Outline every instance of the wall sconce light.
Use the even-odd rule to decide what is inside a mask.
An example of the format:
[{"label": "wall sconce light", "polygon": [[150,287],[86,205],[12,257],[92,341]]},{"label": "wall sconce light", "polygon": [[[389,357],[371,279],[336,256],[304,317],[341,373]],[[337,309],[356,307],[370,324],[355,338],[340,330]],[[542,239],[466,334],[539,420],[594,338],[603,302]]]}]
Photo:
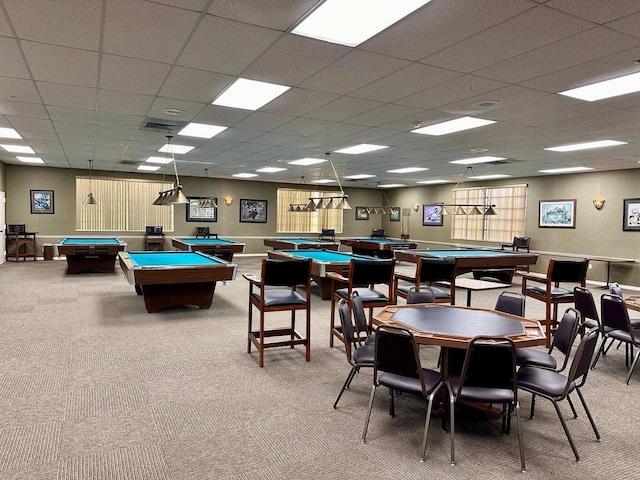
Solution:
[{"label": "wall sconce light", "polygon": [[232,204],[233,198],[228,196],[229,197],[225,197],[224,200],[226,205],[229,206]]},{"label": "wall sconce light", "polygon": [[594,199],[593,202],[594,207],[598,210],[600,210],[603,208],[605,201],[604,199]]},{"label": "wall sconce light", "polygon": [[420,207],[420,205],[418,204],[414,204],[413,207],[414,212],[418,212],[418,211]]}]

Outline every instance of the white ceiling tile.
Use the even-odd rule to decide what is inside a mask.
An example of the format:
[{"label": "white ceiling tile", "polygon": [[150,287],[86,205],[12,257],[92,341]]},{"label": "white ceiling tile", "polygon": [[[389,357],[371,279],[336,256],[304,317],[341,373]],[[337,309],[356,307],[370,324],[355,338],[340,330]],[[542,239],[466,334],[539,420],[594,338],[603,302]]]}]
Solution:
[{"label": "white ceiling tile", "polygon": [[0,10],[0,35],[2,36],[6,36],[8,37],[13,36],[13,32],[4,14],[4,10]]},{"label": "white ceiling tile", "polygon": [[100,89],[99,93],[99,106],[100,110],[113,113],[133,115],[146,115],[155,97],[123,92],[118,92]]},{"label": "white ceiling tile", "polygon": [[330,124],[330,122],[313,119],[303,118],[295,118],[291,121],[272,130],[277,133],[282,133],[290,135],[297,135],[305,137],[320,131],[326,131],[326,129]]},{"label": "white ceiling tile", "polygon": [[321,106],[326,105],[340,96],[334,94],[309,90],[293,87],[260,109],[265,112],[290,115],[294,116],[303,115],[312,110]]},{"label": "white ceiling tile", "polygon": [[91,88],[56,84],[43,82],[36,82],[38,88],[42,96],[45,105],[55,105],[83,109],[91,109],[95,111],[96,105],[96,88]]},{"label": "white ceiling tile", "polygon": [[10,77],[25,78],[30,78],[30,74],[27,68],[15,38],[0,37],[0,65],[2,65],[2,75]]},{"label": "white ceiling tile", "polygon": [[160,96],[190,101],[199,102],[211,103],[218,94],[225,88],[233,82],[234,77],[226,75],[198,70],[184,67],[176,66],[172,70],[167,80],[164,84],[160,92]]},{"label": "white ceiling tile", "polygon": [[92,51],[75,49],[71,48],[23,41],[22,45],[28,65],[33,74],[34,79],[48,82],[90,87],[96,87],[98,67],[98,53]]},{"label": "white ceiling tile", "polygon": [[206,17],[202,21],[177,62],[180,65],[208,71],[237,75],[243,71],[279,37],[282,33],[272,30],[213,17]]},{"label": "white ceiling tile", "polygon": [[253,112],[246,110],[211,105],[207,105],[192,121],[197,123],[201,123],[225,126],[231,126],[235,125],[243,119],[251,115]]},{"label": "white ceiling tile", "polygon": [[387,104],[364,113],[345,119],[346,123],[350,123],[358,125],[375,126],[379,126],[404,118],[422,113],[423,109],[405,106],[401,105]]},{"label": "white ceiling tile", "polygon": [[86,110],[54,106],[49,106],[47,109],[53,121],[59,120],[74,123],[94,124],[96,115],[95,110]]},{"label": "white ceiling tile", "polygon": [[22,102],[36,103],[40,103],[40,97],[34,85],[34,81],[23,79],[19,79],[4,77],[0,77],[0,99]]},{"label": "white ceiling tile", "polygon": [[209,0],[155,0],[159,3],[196,11],[198,12],[202,12],[207,4]]},{"label": "white ceiling tile", "polygon": [[[487,117],[486,118],[492,119],[488,113],[499,108],[531,99],[536,99],[547,95],[547,93],[514,85],[510,85],[478,96],[468,98],[461,101],[449,104],[445,106],[439,107],[439,111],[462,115]],[[491,107],[486,107],[478,104],[489,101],[496,101],[500,103],[495,106]]]},{"label": "white ceiling tile", "polygon": [[322,120],[341,121],[345,119],[373,109],[383,105],[383,103],[370,100],[360,99],[344,96],[319,108],[313,110],[304,115],[308,117]]},{"label": "white ceiling tile", "polygon": [[[39,104],[20,102],[5,100],[0,100],[0,112],[5,115],[10,116],[14,116],[36,118],[41,118],[46,119],[50,117],[43,105]],[[3,82],[0,78],[0,84]]]},{"label": "white ceiling tile", "polygon": [[218,16],[242,22],[283,31],[289,30],[305,13],[317,3],[317,0],[264,0],[257,2],[239,2],[236,0],[213,0],[208,12],[212,15]]},{"label": "white ceiling tile", "polygon": [[545,4],[554,9],[560,10],[584,19],[600,24],[602,24],[640,11],[640,4],[634,0],[608,0],[604,2],[596,0],[550,0]]},{"label": "white ceiling tile", "polygon": [[113,54],[167,63],[174,63],[184,44],[187,40],[192,30],[196,26],[199,16],[196,12],[156,4],[149,2],[122,0],[110,0],[107,4],[104,39],[104,52]]},{"label": "white ceiling tile", "polygon": [[637,37],[640,37],[640,13],[636,13],[607,23],[605,27],[619,31],[623,33]]},{"label": "white ceiling tile", "polygon": [[149,95],[156,95],[160,87],[166,78],[171,65],[137,59],[111,55],[103,55],[102,58],[100,76],[100,88],[110,90]]},{"label": "white ceiling tile", "polygon": [[33,118],[19,117],[11,117],[11,123],[15,129],[19,132],[23,130],[37,131],[46,132],[54,132],[53,126],[50,120]]},{"label": "white ceiling tile", "polygon": [[253,112],[253,113],[239,122],[234,126],[237,128],[245,128],[251,130],[256,130],[265,132],[270,131],[294,119],[290,116],[271,114],[263,112]]}]

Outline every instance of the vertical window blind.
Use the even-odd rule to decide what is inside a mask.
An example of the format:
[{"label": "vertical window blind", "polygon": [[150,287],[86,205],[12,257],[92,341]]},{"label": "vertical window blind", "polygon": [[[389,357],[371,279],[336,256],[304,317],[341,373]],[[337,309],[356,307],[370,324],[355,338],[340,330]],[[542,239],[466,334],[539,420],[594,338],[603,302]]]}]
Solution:
[{"label": "vertical window blind", "polygon": [[[173,184],[169,182],[128,179],[85,177],[77,176],[76,181],[76,231],[144,231],[147,225],[161,225],[165,231],[174,231],[174,208],[170,206],[156,206],[151,204],[157,197],[159,192],[172,188]],[[90,189],[99,203],[96,205],[82,205]]]},{"label": "vertical window blind", "polygon": [[313,212],[292,212],[288,211],[291,204],[307,204],[310,197],[325,197],[336,196],[336,192],[328,192],[294,189],[279,188],[277,191],[277,233],[320,233],[323,228],[334,229],[336,233],[341,233],[343,226],[343,210],[335,209],[320,209]]}]

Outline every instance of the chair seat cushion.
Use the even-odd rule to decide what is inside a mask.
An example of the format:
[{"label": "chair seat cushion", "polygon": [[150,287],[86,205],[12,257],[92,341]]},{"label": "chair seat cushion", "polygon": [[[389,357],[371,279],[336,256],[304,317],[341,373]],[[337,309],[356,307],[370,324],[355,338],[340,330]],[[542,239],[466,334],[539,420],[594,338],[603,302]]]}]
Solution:
[{"label": "chair seat cushion", "polygon": [[[264,306],[269,307],[291,305],[302,305],[306,304],[306,299],[296,292],[289,290],[266,290],[264,293]],[[260,303],[260,293],[254,293],[253,297]]]},{"label": "chair seat cushion", "polygon": [[612,330],[607,333],[607,337],[627,343],[632,343],[632,340],[631,335],[628,331],[618,330]]},{"label": "chair seat cushion", "polygon": [[[419,379],[385,372],[379,376],[379,384],[393,389],[409,393],[413,393],[422,394],[422,387]],[[442,380],[442,376],[439,372],[429,369],[423,368],[422,371],[426,390],[428,394],[432,393]]]},{"label": "chair seat cushion", "polygon": [[585,321],[584,319],[583,326],[587,329],[598,328],[599,326],[599,322],[593,319],[586,319]]},{"label": "chair seat cushion", "polygon": [[434,295],[435,300],[447,299],[451,299],[452,297],[449,290],[445,290],[437,287],[431,286],[428,288],[431,290]]},{"label": "chair seat cushion", "polygon": [[[544,369],[533,367],[522,367],[517,374],[518,387],[551,397],[560,397],[564,391],[567,383],[567,377],[551,370]],[[575,388],[575,382],[571,382],[570,386],[569,393]]]},{"label": "chair seat cushion", "polygon": [[523,366],[536,366],[549,369],[555,369],[557,366],[557,362],[555,358],[544,351],[531,347],[527,347],[525,348],[520,348],[516,349],[517,364]]},{"label": "chair seat cushion", "polygon": [[[505,388],[478,387],[470,386],[463,386],[458,399],[462,399],[474,402],[491,403],[511,403],[514,399],[514,394],[513,390]],[[460,375],[450,375],[449,380],[452,390],[456,395],[461,381]]]},{"label": "chair seat cushion", "polygon": [[[356,291],[364,304],[371,302],[389,302],[388,297],[382,293],[375,290],[364,287],[352,288],[352,294]],[[349,296],[349,290],[346,288],[337,289],[334,293],[341,298],[347,299]]]},{"label": "chair seat cushion", "polygon": [[[558,287],[551,287],[551,299],[573,299],[574,296],[573,291]],[[534,287],[527,288],[526,291],[535,294],[535,295],[546,296],[546,288],[538,286],[532,286]]]},{"label": "chair seat cushion", "polygon": [[368,364],[373,365],[375,356],[375,349],[373,344],[369,345],[364,345],[354,350],[353,359],[356,364]]}]

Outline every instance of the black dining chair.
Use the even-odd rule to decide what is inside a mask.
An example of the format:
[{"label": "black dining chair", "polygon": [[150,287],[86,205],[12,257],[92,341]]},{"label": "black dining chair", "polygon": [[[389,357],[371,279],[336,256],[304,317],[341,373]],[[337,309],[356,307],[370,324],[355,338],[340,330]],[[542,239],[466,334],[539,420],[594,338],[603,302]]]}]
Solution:
[{"label": "black dining chair", "polygon": [[[573,308],[568,308],[565,312],[561,320],[551,345],[547,352],[542,351],[537,348],[533,347],[518,348],[516,352],[517,366],[533,366],[553,370],[559,372],[563,371],[567,366],[571,350],[581,325],[581,316],[579,311]],[[554,352],[558,352],[562,354],[563,358],[562,364],[558,365]]]},{"label": "black dining chair", "polygon": [[339,316],[343,334],[345,341],[345,351],[348,362],[352,367],[333,406],[335,410],[341,397],[345,390],[349,388],[354,377],[359,372],[361,368],[374,368],[374,357],[375,349],[374,344],[361,344],[356,340],[349,303],[345,299],[341,299],[338,305]]},{"label": "black dining chair", "polygon": [[[610,285],[610,293],[618,296],[623,299],[623,295],[622,290],[619,285],[620,284],[614,283]],[[640,329],[640,318],[630,318],[630,321],[632,328],[636,329]]]},{"label": "black dining chair", "polygon": [[516,369],[516,350],[514,342],[507,337],[476,336],[471,340],[465,358],[461,374],[450,373],[446,382],[449,393],[451,458],[451,464],[455,465],[455,449],[454,445],[455,429],[455,403],[462,401],[496,404],[502,404],[502,433],[508,433],[510,429],[511,414],[515,409],[516,423],[522,472],[526,471],[523,445],[521,431],[519,423],[519,405],[517,392]]},{"label": "black dining chair", "polygon": [[[449,257],[436,258],[434,257],[419,257],[416,269],[415,275],[408,275],[400,272],[394,274],[394,298],[400,297],[406,299],[409,291],[411,288],[431,290],[434,295],[436,303],[444,303],[455,304],[455,284],[456,262],[455,258]],[[435,285],[440,282],[445,282],[449,285],[446,289]],[[399,281],[404,281],[406,284],[400,284]]]},{"label": "black dining chair", "polygon": [[415,304],[434,303],[436,302],[434,292],[427,287],[417,288],[412,286],[407,293],[407,297],[406,298],[407,304]]},{"label": "black dining chair", "polygon": [[354,291],[351,298],[351,311],[353,318],[356,332],[355,341],[360,344],[364,343],[368,345],[373,345],[375,341],[375,332],[372,326],[367,319],[364,305],[362,299],[358,293],[358,291]]},{"label": "black dining chair", "polygon": [[381,386],[388,387],[390,394],[390,415],[395,417],[395,410],[394,399],[397,392],[420,395],[427,400],[427,408],[424,432],[423,436],[421,461],[425,460],[429,427],[434,397],[443,385],[443,378],[440,372],[422,367],[417,345],[413,335],[408,329],[382,325],[376,329],[375,342],[374,371],[373,384],[369,405],[361,442],[365,444],[377,387]]},{"label": "black dining chair", "polygon": [[[576,391],[586,413],[597,440],[600,440],[600,435],[582,394],[581,389],[585,384],[589,373],[593,355],[595,351],[599,334],[598,329],[591,329],[582,339],[573,358],[569,371],[566,376],[555,371],[529,366],[520,368],[517,375],[518,388],[532,394],[530,416],[533,420],[535,407],[535,397],[539,396],[552,402],[577,461],[581,460],[559,406],[559,402],[566,399],[570,404],[571,400],[569,396],[572,392]],[[574,418],[577,418],[577,413],[571,403]]]},{"label": "black dining chair", "polygon": [[522,317],[525,317],[525,297],[522,293],[506,291],[500,294],[495,304],[494,310]]}]

